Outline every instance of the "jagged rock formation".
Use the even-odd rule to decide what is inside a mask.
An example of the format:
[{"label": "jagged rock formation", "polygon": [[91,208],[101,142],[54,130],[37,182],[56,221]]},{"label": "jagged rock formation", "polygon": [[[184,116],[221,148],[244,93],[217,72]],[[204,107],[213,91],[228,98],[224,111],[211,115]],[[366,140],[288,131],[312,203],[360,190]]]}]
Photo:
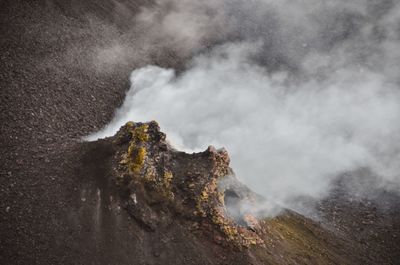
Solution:
[{"label": "jagged rock formation", "polygon": [[[235,174],[229,166],[230,159],[225,149],[217,150],[211,146],[203,153],[189,154],[177,151],[166,142],[165,135],[160,131],[156,122],[144,123],[146,124],[129,122],[117,133],[115,143],[123,147],[116,155],[121,158],[117,172],[116,181],[121,187],[126,189],[129,196],[127,204],[127,209],[134,218],[150,231],[155,230],[161,220],[168,215],[178,215],[191,223],[190,227],[195,230],[201,227],[219,244],[228,245],[234,245],[239,248],[254,245],[262,245],[264,242],[256,232],[257,223],[256,218],[247,213],[243,218],[244,225],[240,225],[230,218],[225,206],[225,190],[219,187],[218,182],[227,177],[231,177]],[[228,196],[239,194],[240,191],[229,190]],[[149,205],[157,205],[157,210],[147,206]]]},{"label": "jagged rock formation", "polygon": [[[212,260],[210,264],[321,264],[328,263],[345,264],[357,262],[359,257],[348,255],[349,245],[341,239],[312,221],[296,213],[286,210],[278,217],[270,219],[259,219],[249,211],[241,212],[236,209],[244,200],[246,204],[256,203],[261,198],[249,190],[234,177],[233,171],[229,166],[230,159],[226,150],[210,147],[204,152],[189,154],[177,150],[167,143],[165,134],[161,132],[157,123],[153,121],[148,123],[127,122],[114,137],[99,141],[112,146],[114,152],[112,156],[112,182],[116,187],[119,198],[118,204],[146,234],[151,235],[171,230],[171,225],[179,226],[187,232],[179,239],[188,243],[193,240],[202,246],[197,248],[213,249],[217,246],[218,257],[203,257]],[[169,262],[179,263],[178,260],[164,260],[159,257],[163,265]],[[218,185],[224,179],[229,179],[229,185]],[[188,264],[198,264],[197,260]]]}]

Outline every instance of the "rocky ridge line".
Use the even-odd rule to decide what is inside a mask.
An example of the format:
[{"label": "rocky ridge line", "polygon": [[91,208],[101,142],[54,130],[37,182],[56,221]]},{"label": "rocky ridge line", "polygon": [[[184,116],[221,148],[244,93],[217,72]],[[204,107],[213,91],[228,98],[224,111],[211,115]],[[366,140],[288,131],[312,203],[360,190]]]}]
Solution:
[{"label": "rocky ridge line", "polygon": [[[139,123],[129,122],[116,134],[114,142],[121,147],[116,156],[119,160],[115,180],[119,187],[124,190],[127,198],[126,207],[132,217],[150,231],[154,231],[162,220],[177,215],[181,216],[191,223],[192,229],[210,234],[216,243],[241,248],[246,248],[252,245],[263,245],[264,241],[258,234],[262,233],[256,217],[250,213],[243,214],[240,224],[231,216],[225,205],[227,191],[217,184],[223,179],[228,177],[232,179],[234,175],[233,170],[229,167],[230,159],[226,149],[217,150],[211,146],[205,152],[189,154],[175,150],[171,145],[167,143],[165,134],[161,132],[157,123],[153,121],[148,123]],[[247,198],[239,198],[240,190],[234,191],[229,189],[229,194],[235,194],[237,201],[242,199],[253,200],[255,196],[247,192]]]}]

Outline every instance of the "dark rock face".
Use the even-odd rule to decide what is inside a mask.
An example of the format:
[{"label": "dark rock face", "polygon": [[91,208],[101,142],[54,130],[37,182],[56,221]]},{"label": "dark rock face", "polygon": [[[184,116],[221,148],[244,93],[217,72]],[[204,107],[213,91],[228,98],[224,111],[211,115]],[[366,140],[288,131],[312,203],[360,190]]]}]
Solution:
[{"label": "dark rock face", "polygon": [[[118,223],[125,223],[126,232],[132,233],[138,240],[129,243],[129,248],[140,252],[142,241],[151,242],[148,250],[137,255],[140,262],[160,262],[164,264],[203,264],[205,259],[211,264],[284,264],[359,263],[362,259],[357,255],[349,255],[354,251],[360,252],[343,239],[324,229],[314,222],[296,213],[286,210],[277,218],[259,219],[248,210],[243,212],[237,209],[240,204],[244,202],[248,205],[255,204],[261,200],[259,196],[253,193],[236,179],[233,171],[229,166],[230,159],[226,150],[210,147],[203,152],[190,154],[178,151],[168,144],[165,134],[161,132],[156,122],[142,123],[127,122],[114,137],[86,144],[99,151],[92,151],[84,156],[89,159],[99,152],[110,150],[107,160],[108,169],[102,169],[108,172],[102,181],[107,183],[108,188],[101,191],[106,197],[110,196],[106,207],[110,209],[109,218],[113,219],[115,215],[120,215]],[[185,246],[187,259],[180,256],[182,244]],[[162,242],[174,242],[179,245],[174,245],[157,242],[156,238],[162,237]],[[104,161],[97,161],[93,166],[104,164]],[[144,253],[147,251],[153,251],[150,257]]]},{"label": "dark rock face", "polygon": [[[160,131],[156,121],[144,124],[129,122],[116,134],[114,142],[120,146],[116,158],[120,157],[116,178],[116,183],[128,193],[126,208],[133,218],[145,227],[148,231],[153,231],[159,226],[161,221],[177,216],[187,221],[191,227],[203,228],[213,238],[218,238],[218,243],[228,246],[245,247],[252,245],[263,245],[263,240],[255,233],[254,228],[249,229],[244,222],[238,224],[228,213],[225,206],[225,199],[226,191],[219,188],[218,182],[234,174],[229,165],[230,159],[225,149],[217,150],[211,146],[205,151],[201,153],[189,154],[177,151],[166,142],[165,135]],[[236,192],[231,189],[228,193]]]}]

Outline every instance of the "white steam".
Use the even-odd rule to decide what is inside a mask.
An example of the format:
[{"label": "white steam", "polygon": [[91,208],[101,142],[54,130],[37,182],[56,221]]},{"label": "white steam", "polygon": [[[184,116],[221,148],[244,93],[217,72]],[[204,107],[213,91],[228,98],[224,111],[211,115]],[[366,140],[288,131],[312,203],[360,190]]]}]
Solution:
[{"label": "white steam", "polygon": [[318,81],[313,80],[302,83],[290,84],[286,73],[267,74],[264,69],[248,63],[247,59],[254,47],[250,45],[241,44],[220,46],[210,55],[197,58],[192,68],[177,78],[173,70],[150,66],[136,70],[131,75],[132,87],[127,96],[124,104],[117,114],[113,122],[104,130],[91,137],[96,138],[113,135],[128,120],[138,121],[157,120],[173,141],[181,146],[194,150],[205,149],[208,144],[227,147],[232,159],[232,164],[238,175],[248,186],[261,194],[267,194],[280,201],[285,201],[286,197],[299,195],[320,196],[326,193],[331,179],[340,173],[363,167],[370,166],[387,179],[395,180],[399,171],[400,123],[400,93],[373,73],[357,72],[348,70],[332,74],[328,80]]},{"label": "white steam", "polygon": [[[199,53],[187,69],[178,75],[173,69],[166,69],[151,65],[132,72],[131,79],[132,86],[122,107],[118,110],[114,119],[105,129],[89,137],[95,139],[113,135],[125,122],[157,120],[172,142],[179,147],[188,150],[201,150],[212,144],[218,147],[226,147],[232,159],[232,166],[240,179],[256,192],[285,204],[299,196],[323,197],[328,194],[332,181],[340,174],[366,167],[379,176],[381,184],[400,183],[400,92],[398,82],[400,50],[400,4],[390,4],[374,13],[372,1],[312,1],[300,4],[289,1],[233,1],[230,5],[224,0],[199,2],[191,0],[180,1],[161,1],[143,10],[137,17],[138,26],[145,32],[146,43],[160,44],[186,53]],[[204,43],[214,43],[212,50],[204,51]]]}]

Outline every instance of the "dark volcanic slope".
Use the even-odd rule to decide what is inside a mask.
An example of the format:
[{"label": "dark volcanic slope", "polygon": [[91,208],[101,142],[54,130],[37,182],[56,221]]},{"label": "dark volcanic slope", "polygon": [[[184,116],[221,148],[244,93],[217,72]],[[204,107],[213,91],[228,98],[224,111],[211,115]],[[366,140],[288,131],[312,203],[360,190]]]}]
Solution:
[{"label": "dark volcanic slope", "polygon": [[[96,56],[99,48],[106,47],[113,41],[121,37],[121,16],[115,16],[113,1],[97,1],[0,1],[0,27],[1,31],[0,46],[0,118],[1,122],[0,185],[1,189],[0,196],[0,264],[48,264],[65,263],[78,264],[73,258],[82,256],[77,250],[87,253],[88,261],[84,264],[96,263],[94,242],[87,244],[78,240],[86,228],[78,226],[74,228],[67,224],[68,213],[71,209],[74,195],[81,184],[68,169],[72,167],[66,154],[74,144],[74,140],[99,128],[109,121],[115,108],[121,103],[126,89],[129,74],[135,65],[124,62],[117,66],[111,65],[105,69],[96,66]],[[133,13],[136,1],[129,5]]]},{"label": "dark volcanic slope", "polygon": [[[183,264],[210,264],[226,257],[217,252],[213,252],[213,245],[207,248],[182,226],[172,226],[163,234],[149,234],[123,210],[118,215],[103,206],[111,205],[113,186],[109,183],[111,166],[110,157],[116,152],[107,141],[92,145],[79,143],[79,138],[102,127],[111,119],[114,109],[120,105],[124,96],[130,71],[144,63],[146,59],[112,55],[101,52],[117,43],[128,43],[136,35],[128,34],[132,16],[143,1],[116,1],[100,0],[78,1],[45,0],[33,1],[5,1],[0,2],[0,122],[0,264],[163,264],[158,257]],[[359,251],[354,256],[359,262],[379,263],[381,256],[371,250],[378,250],[386,263],[396,264],[400,234],[392,232],[399,230],[398,211],[390,212],[381,229],[380,222],[366,224],[362,228],[364,232],[355,234],[362,221],[373,218],[363,216],[371,210],[369,205],[359,213],[339,197],[340,204],[327,203],[327,218],[335,224],[339,220],[339,230],[345,234],[354,234],[350,238],[362,245],[354,248]],[[291,259],[296,260],[296,244],[309,245],[314,256],[322,245],[325,250],[337,244],[338,252],[325,251],[329,261],[341,253],[347,254],[346,261],[351,260],[351,251],[343,249],[348,243],[340,240],[299,216],[293,218],[289,216],[270,221],[271,234],[278,236],[272,240],[270,251],[263,261],[279,260],[279,251],[274,251],[272,246],[281,246],[283,250],[293,247]],[[166,65],[175,65],[177,61],[175,57],[158,58],[157,62]],[[364,259],[359,259],[364,253],[374,253]],[[286,242],[286,237],[292,238],[292,246]],[[307,263],[307,256],[296,261]],[[241,255],[232,254],[232,258],[240,259]],[[128,50],[134,51],[135,47],[127,45]],[[253,261],[243,258],[242,264]],[[252,255],[264,256],[264,252]]]}]

